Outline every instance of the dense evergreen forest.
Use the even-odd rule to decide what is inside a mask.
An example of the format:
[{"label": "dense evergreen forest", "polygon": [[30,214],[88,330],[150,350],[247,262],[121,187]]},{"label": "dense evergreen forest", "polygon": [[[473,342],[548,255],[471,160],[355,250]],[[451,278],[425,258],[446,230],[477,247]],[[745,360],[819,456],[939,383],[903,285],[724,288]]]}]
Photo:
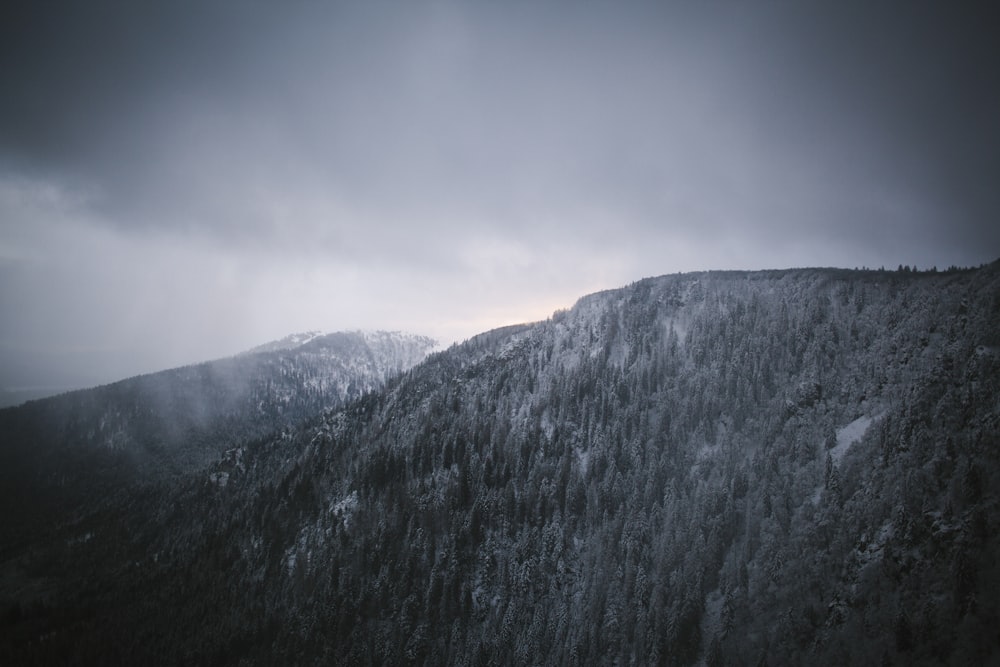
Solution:
[{"label": "dense evergreen forest", "polygon": [[621,289],[590,295],[544,322],[495,330],[433,355],[381,388],[268,435],[253,434],[198,468],[123,489],[36,538],[3,549],[0,664],[555,664],[772,665],[991,664],[1000,657],[1000,262],[975,270],[946,272],[814,270],[680,274],[644,280]]}]

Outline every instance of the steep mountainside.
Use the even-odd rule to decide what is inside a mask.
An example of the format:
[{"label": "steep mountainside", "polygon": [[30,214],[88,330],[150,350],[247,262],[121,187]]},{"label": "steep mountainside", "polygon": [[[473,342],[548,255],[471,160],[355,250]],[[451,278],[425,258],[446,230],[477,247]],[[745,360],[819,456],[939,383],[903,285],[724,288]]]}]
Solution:
[{"label": "steep mountainside", "polygon": [[[336,407],[382,385],[388,379],[421,361],[436,343],[427,337],[381,332],[295,337],[230,358],[140,376],[97,388],[77,391],[0,411],[0,496],[9,507],[26,506],[35,511],[41,505],[75,506],[137,480],[156,479],[198,469],[239,443],[290,427],[331,407]],[[27,515],[29,528],[41,518],[31,511]]]},{"label": "steep mountainside", "polygon": [[492,331],[430,358],[384,388],[294,430],[235,448],[201,472],[130,496],[42,544],[15,564],[23,582],[0,631],[10,661],[74,659],[124,663],[468,664],[988,664],[1000,658],[1000,263],[973,271],[932,273],[813,270],[669,275],[586,297],[546,322]]}]

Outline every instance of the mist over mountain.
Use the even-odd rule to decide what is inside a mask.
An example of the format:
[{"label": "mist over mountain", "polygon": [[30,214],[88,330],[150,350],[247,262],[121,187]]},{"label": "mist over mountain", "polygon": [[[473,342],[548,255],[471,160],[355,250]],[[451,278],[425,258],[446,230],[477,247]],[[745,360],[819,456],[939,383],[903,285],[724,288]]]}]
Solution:
[{"label": "mist over mountain", "polygon": [[71,390],[67,388],[31,387],[26,388],[0,389],[0,409],[9,407],[13,407],[21,405],[29,401],[41,399],[69,391]]},{"label": "mist over mountain", "polygon": [[[87,504],[72,518],[0,547],[0,661],[153,664],[203,663],[236,664],[989,664],[1000,656],[1000,262],[974,270],[939,272],[818,270],[673,274],[588,296],[543,322],[493,330],[433,355],[370,391],[342,391],[343,408],[308,403],[275,378],[269,386],[272,411],[234,414],[229,437],[197,444],[170,475],[146,474],[144,484]],[[59,453],[77,452],[81,460],[109,455],[108,433],[77,417],[85,397],[114,396],[110,387],[1,413],[6,456],[11,423],[36,427],[58,414]],[[212,373],[200,366],[174,372],[209,390],[191,404],[172,394],[172,416],[198,424],[195,403],[213,405]],[[283,350],[257,353],[270,378],[286,377]],[[121,384],[119,406],[146,391],[138,378]],[[22,506],[48,487],[24,484]],[[121,451],[136,449],[135,421],[130,432]],[[158,448],[145,446],[142,460],[157,460]],[[162,420],[151,424],[149,433],[171,432]],[[318,338],[292,350],[311,350]]]},{"label": "mist over mountain", "polygon": [[[4,442],[0,454],[0,492],[11,508],[24,504],[31,510],[18,517],[36,529],[42,507],[57,509],[86,505],[97,495],[107,495],[138,481],[161,480],[202,467],[233,446],[292,426],[327,409],[341,405],[381,386],[386,380],[419,362],[437,343],[427,337],[387,332],[348,332],[325,334],[294,335],[233,357],[131,378],[112,384],[35,401],[17,408],[0,410],[0,429]],[[19,522],[8,518],[6,529]]]}]

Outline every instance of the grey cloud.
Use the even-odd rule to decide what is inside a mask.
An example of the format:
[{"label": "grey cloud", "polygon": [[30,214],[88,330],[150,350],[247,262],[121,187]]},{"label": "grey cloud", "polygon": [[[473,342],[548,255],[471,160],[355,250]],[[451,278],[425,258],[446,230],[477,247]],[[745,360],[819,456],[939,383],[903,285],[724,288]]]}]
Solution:
[{"label": "grey cloud", "polygon": [[[997,46],[985,10],[976,6],[766,3],[396,3],[118,2],[8,4],[0,21],[0,198],[0,261],[4,347],[11,351],[33,336],[69,350],[80,344],[117,350],[172,346],[171,360],[214,353],[238,338],[248,346],[297,326],[403,326],[447,338],[469,335],[518,311],[535,317],[586,292],[648,275],[684,269],[832,264],[976,264],[999,255],[1000,93]],[[212,321],[211,313],[225,311],[228,323]]]}]

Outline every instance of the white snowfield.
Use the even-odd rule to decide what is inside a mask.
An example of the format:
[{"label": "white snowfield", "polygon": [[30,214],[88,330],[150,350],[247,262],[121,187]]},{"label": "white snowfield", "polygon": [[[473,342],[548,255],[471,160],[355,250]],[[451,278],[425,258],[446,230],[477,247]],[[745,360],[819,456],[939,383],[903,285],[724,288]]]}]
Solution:
[{"label": "white snowfield", "polygon": [[[836,445],[827,451],[835,466],[839,466],[844,456],[851,447],[862,440],[870,427],[884,416],[884,411],[873,415],[865,415],[858,418],[841,428],[836,430]],[[822,483],[817,486],[812,498],[813,505],[818,505],[821,500],[824,486]]]},{"label": "white snowfield", "polygon": [[871,425],[882,417],[884,413],[880,413],[872,416],[863,416],[858,418],[836,431],[836,446],[829,450],[829,453],[835,463],[839,463],[850,447],[854,444],[861,441],[864,436]]}]

